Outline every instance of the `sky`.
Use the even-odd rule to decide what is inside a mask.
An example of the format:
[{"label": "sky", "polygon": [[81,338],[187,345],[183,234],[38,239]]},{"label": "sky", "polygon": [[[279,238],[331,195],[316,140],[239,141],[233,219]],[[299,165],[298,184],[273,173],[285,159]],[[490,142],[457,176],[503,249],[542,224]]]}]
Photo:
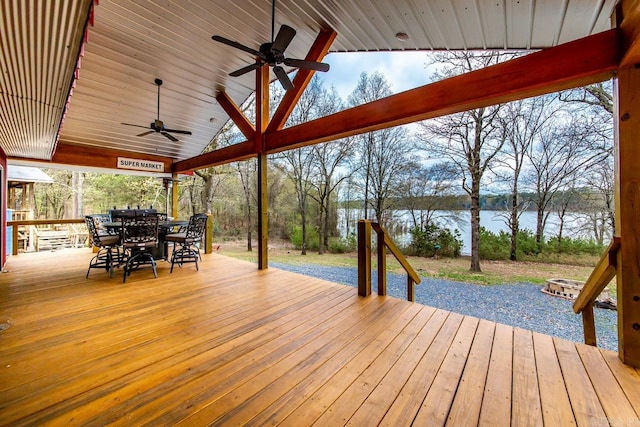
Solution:
[{"label": "sky", "polygon": [[410,89],[430,83],[429,74],[426,67],[428,57],[426,52],[404,51],[400,52],[383,52],[331,53],[322,60],[330,65],[330,70],[325,73],[319,73],[327,86],[334,86],[343,100],[347,100],[350,93],[354,90],[362,72],[372,73],[378,71],[383,74],[391,86],[391,90],[396,93]]}]

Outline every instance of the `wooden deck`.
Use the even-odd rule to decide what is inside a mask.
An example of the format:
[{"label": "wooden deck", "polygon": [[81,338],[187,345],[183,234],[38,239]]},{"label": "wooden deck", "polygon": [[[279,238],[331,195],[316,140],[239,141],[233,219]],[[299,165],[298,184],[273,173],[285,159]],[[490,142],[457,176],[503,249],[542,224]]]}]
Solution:
[{"label": "wooden deck", "polygon": [[192,264],[169,274],[169,265],[161,261],[157,280],[149,270],[134,272],[123,285],[120,269],[111,280],[106,272],[95,270],[85,279],[90,250],[64,250],[59,252],[26,254],[10,257],[7,267],[11,272],[0,274],[0,322],[11,326],[0,333],[0,425],[214,425],[366,426],[509,425],[585,426],[640,425],[640,373],[622,364],[615,353],[388,297],[357,297],[357,289],[274,269],[258,271],[256,265],[214,254],[205,256],[198,273]]}]

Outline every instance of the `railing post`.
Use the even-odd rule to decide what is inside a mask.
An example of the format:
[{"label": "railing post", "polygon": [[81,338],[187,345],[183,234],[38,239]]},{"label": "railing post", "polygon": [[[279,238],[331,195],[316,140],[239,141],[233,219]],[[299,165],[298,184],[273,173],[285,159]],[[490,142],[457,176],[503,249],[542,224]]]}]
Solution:
[{"label": "railing post", "polygon": [[386,253],[385,236],[384,232],[380,232],[376,231],[377,235],[377,245],[378,281],[378,295],[387,295],[386,276]]},{"label": "railing post", "polygon": [[584,339],[585,344],[593,346],[597,346],[595,325],[594,314],[594,302],[590,300],[586,305],[582,312]]},{"label": "railing post", "polygon": [[19,226],[11,226],[13,230],[12,237],[12,255],[18,255],[18,230]]},{"label": "railing post", "polygon": [[205,231],[205,240],[204,244],[205,254],[208,254],[212,253],[213,233],[213,219],[212,214],[208,213],[207,215],[207,219]]},{"label": "railing post", "polygon": [[408,301],[415,302],[414,289],[415,291],[415,283],[412,278],[408,275],[407,274],[408,284],[407,291],[407,295]]},{"label": "railing post", "polygon": [[367,220],[359,220],[357,225],[358,233],[358,295],[363,296],[369,296],[371,293],[371,223]]}]

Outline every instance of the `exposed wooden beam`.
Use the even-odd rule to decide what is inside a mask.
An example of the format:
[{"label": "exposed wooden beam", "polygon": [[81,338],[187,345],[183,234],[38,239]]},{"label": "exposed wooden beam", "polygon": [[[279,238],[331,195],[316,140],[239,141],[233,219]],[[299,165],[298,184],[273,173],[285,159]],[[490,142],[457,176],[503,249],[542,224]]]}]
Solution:
[{"label": "exposed wooden beam", "polygon": [[240,143],[225,147],[194,157],[173,163],[173,172],[178,173],[195,170],[207,167],[220,165],[234,161],[245,160],[255,156],[254,141],[250,140]]},{"label": "exposed wooden beam", "polygon": [[640,63],[640,0],[624,0],[619,3],[617,10],[618,18],[620,20],[619,27],[622,33],[622,39],[624,54],[620,65],[623,67],[631,66]]},{"label": "exposed wooden beam", "polygon": [[[47,161],[39,159],[32,159],[36,162],[91,167],[100,168],[117,169],[117,161],[118,157],[132,158],[165,163],[163,172],[168,173],[172,171],[173,159],[168,157],[151,155],[121,150],[115,150],[81,145],[77,145],[60,142],[56,145],[56,150],[51,160]],[[31,160],[31,159],[20,158],[20,160]]]},{"label": "exposed wooden beam", "polygon": [[224,92],[221,92],[215,97],[221,107],[223,108],[230,118],[247,139],[252,139],[255,134],[255,127],[246,117],[232,99]]},{"label": "exposed wooden beam", "polygon": [[[618,67],[619,41],[617,30],[613,29],[608,31],[473,72],[443,80],[350,109],[300,125],[266,134],[266,149],[269,153],[332,140],[356,134],[417,121],[522,98],[539,95],[609,79]],[[174,171],[179,172],[226,163],[248,157],[245,149],[238,153],[228,150],[216,155],[217,151],[179,162],[174,165]],[[245,157],[233,157],[237,154]]]},{"label": "exposed wooden beam", "polygon": [[[311,80],[315,72],[307,69],[299,69],[296,73],[293,82],[294,88],[286,92],[271,120],[266,131],[267,133],[279,130],[283,127],[301,96]],[[318,35],[307,55],[305,59],[311,61],[321,61],[328,52],[330,47],[338,34],[332,30],[322,30]]]},{"label": "exposed wooden beam", "polygon": [[479,70],[454,77],[404,92],[296,126],[267,134],[266,149],[271,153],[413,122],[454,113],[589,84],[610,78],[618,66],[618,37],[615,29]]}]

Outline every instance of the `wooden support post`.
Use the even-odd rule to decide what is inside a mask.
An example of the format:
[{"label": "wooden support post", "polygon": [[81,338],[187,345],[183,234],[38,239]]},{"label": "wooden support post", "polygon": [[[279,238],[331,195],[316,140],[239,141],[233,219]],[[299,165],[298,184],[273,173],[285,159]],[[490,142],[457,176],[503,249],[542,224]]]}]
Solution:
[{"label": "wooden support post", "polygon": [[584,340],[585,344],[593,346],[597,346],[596,333],[595,327],[594,312],[594,304],[591,300],[585,307],[582,311],[583,326],[584,334]]},{"label": "wooden support post", "polygon": [[258,252],[258,259],[259,269],[264,269],[268,268],[268,205],[267,182],[267,159],[266,154],[262,153],[258,155]]},{"label": "wooden support post", "polygon": [[619,69],[614,91],[617,102],[614,117],[615,132],[614,143],[616,166],[616,235],[621,236],[624,242],[618,252],[617,265],[617,291],[619,356],[623,363],[640,368],[640,220],[640,169],[638,165],[640,161],[640,68],[630,67]]},{"label": "wooden support post", "polygon": [[171,215],[174,219],[178,220],[179,210],[179,199],[178,184],[179,184],[178,180],[178,176],[177,172],[172,174],[171,201]]},{"label": "wooden support post", "polygon": [[407,275],[408,285],[407,289],[408,297],[407,296],[408,301],[415,302],[415,283],[413,279],[412,279],[410,275]]},{"label": "wooden support post", "polygon": [[363,296],[369,296],[371,293],[371,223],[367,220],[360,220],[357,225],[358,233],[358,295]]},{"label": "wooden support post", "polygon": [[204,244],[205,254],[208,254],[212,252],[213,238],[213,219],[212,214],[208,213],[207,215],[207,219],[205,231],[205,242]]},{"label": "wooden support post", "polygon": [[384,233],[377,232],[377,248],[378,278],[378,295],[387,295],[386,282],[386,254],[385,237]]},{"label": "wooden support post", "polygon": [[257,155],[258,171],[257,175],[258,207],[258,268],[261,270],[268,268],[268,213],[267,168],[267,156],[264,150],[264,134],[269,122],[269,67],[260,67],[256,72],[256,119],[254,140],[255,148]]},{"label": "wooden support post", "polygon": [[12,231],[12,255],[18,255],[18,231],[19,227],[17,226],[11,226],[13,230]]}]

